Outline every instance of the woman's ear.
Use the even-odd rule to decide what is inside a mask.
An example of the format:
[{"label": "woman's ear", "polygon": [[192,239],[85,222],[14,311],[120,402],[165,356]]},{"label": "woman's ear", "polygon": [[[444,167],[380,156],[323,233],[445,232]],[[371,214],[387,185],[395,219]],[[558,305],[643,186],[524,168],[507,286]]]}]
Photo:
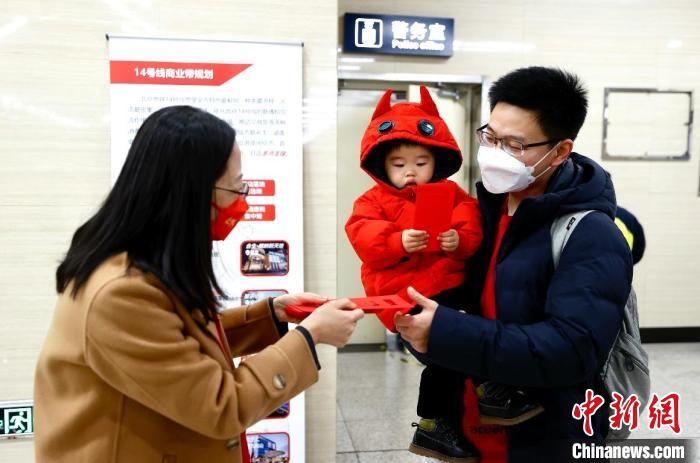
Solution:
[{"label": "woman's ear", "polygon": [[552,162],[550,166],[556,167],[560,165],[566,161],[573,150],[573,141],[569,139],[566,139],[559,142],[556,148],[556,153]]}]

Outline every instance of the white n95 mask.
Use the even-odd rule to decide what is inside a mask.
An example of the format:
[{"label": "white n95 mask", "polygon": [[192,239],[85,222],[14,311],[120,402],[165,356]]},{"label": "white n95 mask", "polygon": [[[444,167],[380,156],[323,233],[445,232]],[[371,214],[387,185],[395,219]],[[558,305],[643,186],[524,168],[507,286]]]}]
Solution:
[{"label": "white n95 mask", "polygon": [[481,179],[486,190],[492,193],[497,194],[522,191],[550,169],[551,165],[536,177],[532,175],[536,166],[546,158],[558,145],[558,143],[553,148],[543,155],[541,159],[531,166],[527,166],[521,161],[502,150],[494,147],[479,146],[477,158],[481,175]]}]

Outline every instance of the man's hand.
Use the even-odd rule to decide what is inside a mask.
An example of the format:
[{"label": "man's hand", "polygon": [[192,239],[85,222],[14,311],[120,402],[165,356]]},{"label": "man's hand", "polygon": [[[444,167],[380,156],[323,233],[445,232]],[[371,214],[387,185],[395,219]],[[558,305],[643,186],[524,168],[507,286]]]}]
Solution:
[{"label": "man's hand", "polygon": [[421,251],[427,248],[428,240],[428,234],[426,231],[407,229],[402,232],[402,242],[404,249],[407,253],[413,253]]},{"label": "man's hand", "polygon": [[415,315],[403,315],[398,312],[395,316],[394,322],[397,330],[401,335],[403,339],[410,343],[415,350],[420,353],[426,353],[428,349],[428,341],[434,315],[438,306],[436,302],[425,297],[409,286],[408,294],[417,304],[422,307],[422,311]]},{"label": "man's hand", "polygon": [[300,319],[291,318],[288,316],[285,309],[289,305],[320,305],[325,303],[330,299],[313,293],[301,293],[291,295],[287,294],[276,297],[273,300],[273,307],[276,315],[279,321],[284,322],[299,323]]},{"label": "man's hand", "polygon": [[459,244],[459,234],[455,229],[451,229],[438,235],[438,242],[439,240],[441,250],[448,252],[453,252],[458,248]]}]

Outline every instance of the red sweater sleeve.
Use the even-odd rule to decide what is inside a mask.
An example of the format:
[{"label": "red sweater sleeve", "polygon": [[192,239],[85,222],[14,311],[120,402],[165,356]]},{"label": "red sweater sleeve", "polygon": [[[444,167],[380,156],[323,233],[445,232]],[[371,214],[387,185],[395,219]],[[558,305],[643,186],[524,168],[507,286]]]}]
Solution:
[{"label": "red sweater sleeve", "polygon": [[479,208],[476,199],[470,196],[461,188],[457,186],[455,197],[455,206],[452,217],[452,228],[458,232],[459,238],[458,248],[454,252],[450,253],[451,256],[461,260],[467,259],[476,252],[481,243],[483,235]]},{"label": "red sweater sleeve", "polygon": [[355,201],[352,214],[345,225],[346,233],[354,249],[363,263],[376,269],[386,268],[395,265],[406,256],[401,239],[402,231],[400,227],[387,219],[374,198],[373,191],[369,190]]}]

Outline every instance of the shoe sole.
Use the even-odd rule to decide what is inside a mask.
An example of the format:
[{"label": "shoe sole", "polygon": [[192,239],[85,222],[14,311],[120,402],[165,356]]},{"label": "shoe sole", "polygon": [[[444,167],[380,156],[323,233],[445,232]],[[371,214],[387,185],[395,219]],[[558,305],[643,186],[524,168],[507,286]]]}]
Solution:
[{"label": "shoe sole", "polygon": [[429,449],[418,446],[412,443],[409,447],[409,452],[424,457],[433,458],[450,463],[479,463],[479,458],[475,457],[467,457],[463,458],[455,457],[451,457]]},{"label": "shoe sole", "polygon": [[487,416],[481,416],[480,419],[481,424],[494,425],[509,426],[513,426],[519,424],[528,420],[540,414],[544,411],[544,407],[540,405],[535,408],[524,414],[514,418],[503,418]]}]

